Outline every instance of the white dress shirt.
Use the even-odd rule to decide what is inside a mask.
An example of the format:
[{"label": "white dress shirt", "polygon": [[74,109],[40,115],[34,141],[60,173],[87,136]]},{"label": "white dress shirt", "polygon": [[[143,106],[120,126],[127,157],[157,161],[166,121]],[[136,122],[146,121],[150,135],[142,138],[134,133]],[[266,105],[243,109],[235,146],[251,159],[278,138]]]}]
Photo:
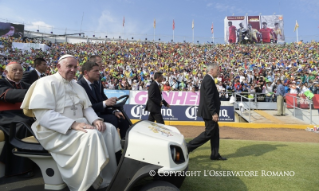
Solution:
[{"label": "white dress shirt", "polygon": [[[83,77],[88,84],[89,88],[92,90],[91,84],[92,84],[89,80],[85,79],[87,78],[83,76]],[[103,103],[103,107],[106,108],[106,105],[104,101],[101,103]]]},{"label": "white dress shirt", "polygon": [[[42,73],[41,73],[36,69],[35,69],[37,73],[39,78],[41,77]],[[44,72],[43,74],[45,75]]]}]

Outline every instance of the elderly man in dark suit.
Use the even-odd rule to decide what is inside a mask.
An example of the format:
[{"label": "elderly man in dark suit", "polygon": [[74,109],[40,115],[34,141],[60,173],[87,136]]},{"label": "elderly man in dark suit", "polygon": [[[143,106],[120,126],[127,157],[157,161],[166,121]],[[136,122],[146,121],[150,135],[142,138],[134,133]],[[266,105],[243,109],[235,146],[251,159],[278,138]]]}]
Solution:
[{"label": "elderly man in dark suit", "polygon": [[[13,146],[9,143],[10,127],[12,122],[22,122],[30,126],[31,126],[34,121],[33,118],[25,116],[22,109],[20,109],[21,104],[30,85],[25,83],[21,82],[23,71],[22,66],[16,61],[11,61],[6,67],[5,71],[6,77],[0,80],[0,128],[5,134],[5,144],[3,149],[0,155],[0,161],[6,165],[6,176],[21,175],[25,177],[29,177],[33,176],[33,162],[30,161],[30,159],[13,155],[12,152]],[[16,137],[20,139],[24,138],[31,135],[23,125],[18,123],[17,128]]]},{"label": "elderly man in dark suit", "polygon": [[163,104],[167,107],[169,108],[171,106],[163,99],[162,98],[162,94],[160,85],[163,80],[163,76],[161,72],[156,72],[154,75],[154,80],[149,87],[148,92],[148,101],[147,101],[145,110],[150,112],[150,114],[148,120],[153,122],[155,121],[158,123],[164,124],[164,122],[163,118],[161,114],[161,109]]},{"label": "elderly man in dark suit", "polygon": [[34,65],[35,69],[31,71],[25,72],[24,71],[23,77],[21,81],[25,83],[30,84],[30,85],[38,79],[45,76],[45,73],[47,69],[47,65],[46,61],[42,58],[36,58],[34,61]]},{"label": "elderly man in dark suit", "polygon": [[98,81],[100,77],[99,69],[99,65],[94,62],[89,61],[84,63],[82,67],[82,71],[83,77],[78,80],[78,84],[82,86],[85,90],[92,104],[93,109],[98,116],[104,119],[104,121],[112,124],[116,127],[120,129],[120,135],[122,139],[125,139],[126,133],[129,127],[129,123],[125,118],[122,112],[112,107],[112,106],[116,104],[117,97],[107,98],[103,91],[101,93],[100,89],[104,90],[103,89],[102,84],[98,84],[97,80]]},{"label": "elderly man in dark suit", "polygon": [[204,78],[201,85],[200,94],[200,102],[198,110],[197,116],[203,118],[205,123],[205,131],[201,133],[198,137],[195,138],[187,144],[188,152],[191,152],[208,141],[210,139],[211,149],[211,153],[210,160],[226,160],[226,158],[220,156],[219,151],[219,128],[218,124],[219,116],[219,112],[221,103],[219,98],[219,94],[215,84],[214,79],[218,77],[220,70],[218,64],[214,63],[208,63],[207,66],[207,74]]}]

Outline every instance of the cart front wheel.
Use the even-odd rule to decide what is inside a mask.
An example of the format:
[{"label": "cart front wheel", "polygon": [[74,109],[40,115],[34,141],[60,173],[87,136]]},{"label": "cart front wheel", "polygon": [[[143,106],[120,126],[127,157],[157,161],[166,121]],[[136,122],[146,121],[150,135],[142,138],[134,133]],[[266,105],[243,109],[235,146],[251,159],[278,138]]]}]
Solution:
[{"label": "cart front wheel", "polygon": [[142,187],[140,191],[180,191],[176,186],[168,182],[164,181],[155,181],[153,182],[148,184],[143,187]]}]

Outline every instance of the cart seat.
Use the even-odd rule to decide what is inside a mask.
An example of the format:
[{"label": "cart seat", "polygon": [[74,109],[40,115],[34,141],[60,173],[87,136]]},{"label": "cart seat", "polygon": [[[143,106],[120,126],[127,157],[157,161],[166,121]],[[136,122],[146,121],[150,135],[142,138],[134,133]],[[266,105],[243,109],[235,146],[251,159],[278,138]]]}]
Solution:
[{"label": "cart seat", "polygon": [[12,151],[14,155],[28,158],[35,162],[39,166],[41,170],[42,176],[44,180],[44,190],[61,190],[67,186],[63,181],[61,175],[59,171],[56,163],[53,159],[51,155],[48,151],[44,149],[35,137],[33,133],[31,128],[26,124],[22,123],[33,135],[25,138],[21,139],[16,138],[15,134],[16,134],[16,123],[12,123],[10,129],[10,137],[9,135],[10,144],[15,147]]},{"label": "cart seat", "polygon": [[0,142],[4,142],[5,141],[5,137],[4,133],[0,128]]},{"label": "cart seat", "polygon": [[37,139],[33,136],[29,136],[31,137],[27,137],[20,140],[27,143],[39,143]]},{"label": "cart seat", "polygon": [[[0,129],[0,152],[1,154],[5,143],[5,136],[4,132]],[[5,165],[2,163],[0,163],[0,178],[5,176]]]}]

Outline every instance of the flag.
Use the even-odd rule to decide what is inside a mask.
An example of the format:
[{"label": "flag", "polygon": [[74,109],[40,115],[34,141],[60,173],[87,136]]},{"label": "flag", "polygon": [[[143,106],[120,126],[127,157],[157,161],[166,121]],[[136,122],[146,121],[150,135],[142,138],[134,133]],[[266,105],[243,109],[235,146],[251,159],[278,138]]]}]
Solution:
[{"label": "flag", "polygon": [[212,22],[211,31],[212,35],[214,33],[213,24]]},{"label": "flag", "polygon": [[194,19],[192,22],[192,29],[194,29]]},{"label": "flag", "polygon": [[175,22],[173,18],[173,30],[175,30]]},{"label": "flag", "polygon": [[154,19],[154,23],[153,26],[155,30],[156,27],[156,19]]},{"label": "flag", "polygon": [[294,33],[298,27],[299,29],[299,26],[297,21],[296,19],[295,29],[294,27]]},{"label": "flag", "polygon": [[125,17],[123,17],[123,28],[125,24]]}]

